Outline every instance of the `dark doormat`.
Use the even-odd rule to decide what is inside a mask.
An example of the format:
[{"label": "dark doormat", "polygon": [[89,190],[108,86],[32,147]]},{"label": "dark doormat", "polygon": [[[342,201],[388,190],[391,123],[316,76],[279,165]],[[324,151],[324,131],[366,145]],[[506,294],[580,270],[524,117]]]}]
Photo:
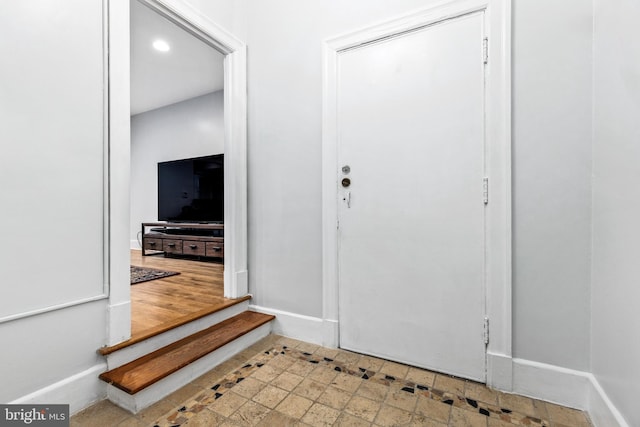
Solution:
[{"label": "dark doormat", "polygon": [[179,272],[175,272],[163,270],[144,267],[130,265],[131,279],[131,285],[162,278],[180,274]]}]

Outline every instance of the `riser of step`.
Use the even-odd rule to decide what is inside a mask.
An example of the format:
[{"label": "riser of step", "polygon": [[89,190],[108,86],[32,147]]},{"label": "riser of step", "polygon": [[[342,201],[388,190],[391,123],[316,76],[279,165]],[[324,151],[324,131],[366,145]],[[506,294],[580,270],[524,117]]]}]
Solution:
[{"label": "riser of step", "polygon": [[247,300],[188,323],[155,336],[149,338],[136,344],[118,350],[105,356],[106,357],[108,370],[114,369],[179,340],[199,331],[226,320],[247,310],[249,306],[249,300]]},{"label": "riser of step", "polygon": [[111,385],[107,385],[107,396],[110,401],[131,412],[136,413],[153,404],[197,378],[255,343],[271,333],[271,321],[247,333],[188,365],[140,391],[132,395],[125,392]]}]

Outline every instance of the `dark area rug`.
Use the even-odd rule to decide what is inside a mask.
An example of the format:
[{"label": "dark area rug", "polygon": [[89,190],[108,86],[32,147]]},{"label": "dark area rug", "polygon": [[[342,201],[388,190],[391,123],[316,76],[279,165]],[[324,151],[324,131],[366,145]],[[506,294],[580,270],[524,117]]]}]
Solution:
[{"label": "dark area rug", "polygon": [[179,272],[175,272],[163,270],[144,267],[130,265],[131,277],[131,285],[162,278],[180,274]]}]

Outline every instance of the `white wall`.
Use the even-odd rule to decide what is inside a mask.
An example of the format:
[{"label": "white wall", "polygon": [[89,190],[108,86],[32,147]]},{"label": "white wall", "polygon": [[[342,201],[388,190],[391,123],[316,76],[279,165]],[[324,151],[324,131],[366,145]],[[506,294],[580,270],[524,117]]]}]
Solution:
[{"label": "white wall", "polygon": [[[516,264],[514,274],[515,354],[521,358],[578,369],[589,367],[590,176],[591,8],[589,1],[573,0],[565,2],[522,0],[514,4],[514,161],[514,251]],[[321,44],[324,39],[427,6],[429,1],[318,1],[270,0],[251,3],[248,11],[247,42],[249,49],[249,215],[250,287],[257,305],[318,317],[322,315],[321,274]]]},{"label": "white wall", "polygon": [[139,248],[136,237],[143,222],[157,221],[157,162],[224,153],[224,117],[223,90],[208,94],[137,115],[131,117],[131,240],[132,248]]},{"label": "white wall", "polygon": [[513,2],[513,253],[513,273],[514,357],[580,370],[589,370],[590,314],[591,169],[592,3],[583,1],[526,0]]},{"label": "white wall", "polygon": [[[0,249],[0,318],[4,318],[0,325],[0,376],[3,386],[0,392],[0,402],[13,401],[79,373],[102,365],[95,351],[106,342],[106,299],[72,305],[85,299],[98,298],[105,292],[104,249],[104,121],[102,0],[75,0],[63,1],[35,0],[30,2],[4,2],[0,8],[0,55],[5,59],[0,71],[0,191],[3,245]],[[95,392],[78,387],[78,394],[87,399],[97,398]],[[41,314],[33,312],[58,306],[56,310]],[[28,316],[15,320],[6,319],[11,314]],[[65,403],[59,394],[55,400]]]},{"label": "white wall", "polygon": [[640,15],[640,2],[626,0],[595,0],[595,65],[594,69],[595,99],[594,121],[593,224],[592,359],[593,372],[609,397],[626,418],[629,425],[640,426],[640,409],[636,401],[640,393],[640,312],[637,307],[640,297],[640,119],[640,30],[637,19]]}]

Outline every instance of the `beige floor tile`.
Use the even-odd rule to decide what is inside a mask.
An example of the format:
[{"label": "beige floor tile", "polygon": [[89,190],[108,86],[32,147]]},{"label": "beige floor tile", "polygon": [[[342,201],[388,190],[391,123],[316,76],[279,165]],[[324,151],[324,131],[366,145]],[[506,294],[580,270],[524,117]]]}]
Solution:
[{"label": "beige floor tile", "polygon": [[412,367],[410,367],[406,376],[405,379],[412,382],[416,384],[420,384],[425,386],[432,387],[435,379],[436,374],[430,371]]},{"label": "beige floor tile", "polygon": [[214,426],[217,427],[246,427],[246,424],[233,420],[229,419],[227,419],[221,424]]},{"label": "beige floor tile", "polygon": [[274,409],[289,393],[284,390],[270,385],[268,385],[264,388],[253,397],[252,400],[269,408]]},{"label": "beige floor tile", "polygon": [[270,383],[277,387],[284,389],[288,391],[292,391],[296,387],[303,381],[304,377],[288,372],[284,372],[281,374]]},{"label": "beige floor tile", "polygon": [[317,402],[338,410],[342,410],[346,405],[351,398],[352,394],[337,388],[330,386],[318,397]]},{"label": "beige floor tile", "polygon": [[361,355],[356,353],[350,352],[351,351],[339,350],[335,357],[335,360],[342,362],[346,364],[354,364],[360,359]]},{"label": "beige floor tile", "polygon": [[411,421],[412,417],[412,413],[392,406],[387,405],[383,405],[376,417],[373,424],[384,427],[402,426],[407,424]]},{"label": "beige floor tile", "polygon": [[370,381],[362,381],[362,382],[356,393],[357,394],[375,401],[379,401],[381,402],[385,400],[390,388],[390,387]]},{"label": "beige floor tile", "polygon": [[[443,423],[432,419],[425,416],[424,415],[414,414],[412,419],[408,426],[411,427],[447,427],[447,423]],[[512,424],[510,427],[514,427]]]},{"label": "beige floor tile", "polygon": [[167,400],[162,400],[158,402],[147,408],[146,408],[137,414],[136,417],[148,424],[151,424],[160,419],[161,416],[166,415],[173,411],[177,410],[179,406]]},{"label": "beige floor tile", "polygon": [[409,367],[406,365],[388,361],[385,361],[379,371],[384,374],[392,376],[397,379],[404,379],[408,373]]},{"label": "beige floor tile", "polygon": [[417,396],[418,395],[401,390],[391,390],[388,394],[385,401],[386,404],[402,409],[406,411],[413,412],[415,408],[417,401]]},{"label": "beige floor tile", "polygon": [[548,411],[546,406],[546,402],[539,400],[535,399],[531,399],[533,404],[534,412],[533,416],[537,418],[548,420],[549,420],[549,416]]},{"label": "beige floor tile", "polygon": [[463,380],[445,375],[437,374],[434,383],[433,388],[454,394],[458,396],[464,396],[465,383]]},{"label": "beige floor tile", "polygon": [[419,395],[417,402],[415,411],[418,415],[422,415],[440,422],[448,422],[451,410],[451,406]]},{"label": "beige floor tile", "polygon": [[170,394],[164,399],[166,400],[175,403],[177,406],[183,403],[198,394],[204,391],[203,387],[191,383],[186,385],[185,386]]},{"label": "beige floor tile", "polygon": [[319,347],[313,354],[318,357],[333,359],[335,359],[335,357],[338,353],[339,351],[338,349],[334,349],[322,347]]},{"label": "beige floor tile", "polygon": [[270,411],[257,425],[261,427],[293,427],[298,425],[299,423],[297,420],[287,416],[286,415],[276,411]]},{"label": "beige floor tile", "polygon": [[297,350],[308,353],[312,354],[317,351],[320,347],[320,346],[313,344],[309,343],[305,343],[303,342],[296,347]]},{"label": "beige floor tile", "polygon": [[138,419],[133,416],[131,416],[118,424],[117,427],[145,427],[148,425],[147,424]]},{"label": "beige floor tile", "polygon": [[335,427],[367,427],[372,425],[370,422],[347,413],[342,413],[338,418],[334,424]]},{"label": "beige floor tile", "polygon": [[286,415],[296,419],[300,419],[307,411],[313,403],[313,401],[295,394],[289,394],[276,408],[276,410]]},{"label": "beige floor tile", "polygon": [[268,383],[278,377],[283,371],[283,370],[274,367],[270,365],[264,365],[255,371],[251,376],[252,378]]},{"label": "beige floor tile", "polygon": [[246,378],[240,383],[234,386],[233,389],[234,392],[244,397],[249,399],[251,398],[265,387],[267,384],[254,378],[250,376],[251,377]]},{"label": "beige floor tile", "polygon": [[243,425],[248,426],[253,426],[260,422],[270,411],[270,409],[255,402],[251,401],[248,401],[243,405],[234,413],[230,417],[230,419]]},{"label": "beige floor tile", "polygon": [[357,377],[342,373],[339,373],[330,384],[334,386],[351,393],[355,392],[360,386],[363,380]]},{"label": "beige floor tile", "polygon": [[215,371],[219,372],[221,376],[224,376],[238,369],[242,364],[232,358],[228,360],[217,366],[214,370]]},{"label": "beige floor tile", "polygon": [[355,396],[346,404],[344,411],[350,414],[363,419],[369,422],[373,422],[381,406],[381,402],[376,402],[372,400],[364,398],[360,396]]},{"label": "beige floor tile", "polygon": [[275,368],[278,370],[283,371],[285,370],[295,362],[296,361],[292,358],[285,355],[278,355],[268,362],[267,365]]},{"label": "beige floor tile", "polygon": [[488,417],[479,413],[466,410],[455,407],[452,407],[451,415],[449,423],[451,426],[460,427],[487,427]]},{"label": "beige floor tile", "polygon": [[514,427],[514,424],[506,422],[496,418],[489,418],[488,423],[488,427]]},{"label": "beige floor tile", "polygon": [[127,411],[106,400],[104,400],[86,409],[71,417],[70,425],[74,426],[91,427],[102,427],[106,425],[116,425],[123,421],[130,418],[131,414]]},{"label": "beige floor tile", "polygon": [[219,414],[225,417],[229,417],[232,414],[244,404],[247,402],[247,399],[233,392],[227,392],[216,400],[210,405],[210,409]]},{"label": "beige floor tile", "polygon": [[304,379],[293,391],[293,393],[312,400],[316,400],[325,390],[328,387],[325,385],[309,379]]},{"label": "beige floor tile", "polygon": [[526,397],[513,394],[499,392],[498,395],[499,405],[501,408],[508,409],[515,412],[530,416],[536,416],[536,408],[534,407],[532,399]]},{"label": "beige floor tile", "polygon": [[287,372],[288,372],[305,377],[315,369],[317,365],[301,360],[299,360],[287,368]]},{"label": "beige floor tile", "polygon": [[217,426],[221,424],[225,421],[224,417],[217,413],[211,411],[207,409],[205,409],[200,412],[192,417],[188,421],[188,426],[193,427],[206,427]]},{"label": "beige floor tile", "polygon": [[308,378],[321,383],[326,384],[330,384],[334,380],[338,373],[333,368],[326,366],[317,366],[308,376]]},{"label": "beige floor tile", "polygon": [[552,423],[580,427],[590,426],[590,424],[583,412],[578,410],[564,407],[549,403],[546,403],[547,412]]},{"label": "beige floor tile", "polygon": [[362,368],[376,372],[380,370],[385,362],[384,360],[370,356],[364,355],[356,363],[359,368]]},{"label": "beige floor tile", "polygon": [[498,401],[498,393],[482,384],[467,381],[465,385],[465,389],[464,396],[477,401],[495,405],[497,405]]},{"label": "beige floor tile", "polygon": [[301,341],[294,339],[280,336],[276,340],[275,338],[274,344],[276,345],[280,345],[285,346],[289,348],[296,348],[301,344],[306,344],[302,341]]},{"label": "beige floor tile", "polygon": [[314,403],[304,416],[301,421],[311,426],[316,427],[332,426],[340,415],[340,411],[329,407],[319,403]]},{"label": "beige floor tile", "polygon": [[198,385],[204,388],[210,387],[219,382],[224,376],[228,372],[222,372],[218,369],[214,369],[199,377],[192,382],[194,385]]}]

